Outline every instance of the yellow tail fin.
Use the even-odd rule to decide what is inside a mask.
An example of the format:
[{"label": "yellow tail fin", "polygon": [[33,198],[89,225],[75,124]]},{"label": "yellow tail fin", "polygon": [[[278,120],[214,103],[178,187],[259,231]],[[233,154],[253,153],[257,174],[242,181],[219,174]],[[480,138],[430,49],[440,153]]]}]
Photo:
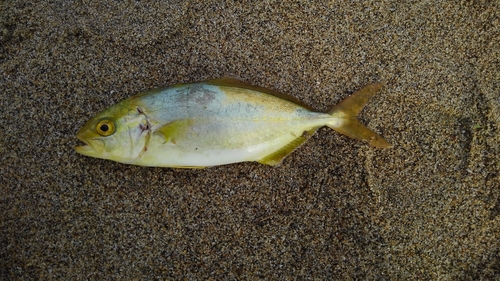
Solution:
[{"label": "yellow tail fin", "polygon": [[367,142],[374,147],[385,148],[389,148],[393,146],[379,135],[368,128],[361,124],[357,118],[357,116],[364,107],[370,98],[376,94],[382,85],[378,83],[374,83],[364,87],[343,100],[328,112],[331,116],[337,118],[327,125],[331,128],[349,137]]}]

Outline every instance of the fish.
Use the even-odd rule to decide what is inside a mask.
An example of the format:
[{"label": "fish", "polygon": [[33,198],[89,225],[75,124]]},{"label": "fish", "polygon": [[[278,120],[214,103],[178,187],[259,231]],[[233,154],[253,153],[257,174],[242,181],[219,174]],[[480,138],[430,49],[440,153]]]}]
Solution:
[{"label": "fish", "polygon": [[175,85],[143,92],[122,101],[104,110],[91,119],[76,133],[76,137],[85,144],[74,147],[77,153],[87,156],[115,161],[120,163],[154,167],[189,168],[201,168],[250,161],[273,166],[280,164],[284,158],[304,143],[321,127],[327,126],[348,137],[363,141],[376,148],[388,148],[393,146],[382,137],[359,122],[357,116],[371,97],[375,95],[381,87],[381,83],[374,83],[366,86],[346,98],[326,112],[318,112],[297,99],[279,92],[250,84],[235,78],[220,78],[201,82]]}]

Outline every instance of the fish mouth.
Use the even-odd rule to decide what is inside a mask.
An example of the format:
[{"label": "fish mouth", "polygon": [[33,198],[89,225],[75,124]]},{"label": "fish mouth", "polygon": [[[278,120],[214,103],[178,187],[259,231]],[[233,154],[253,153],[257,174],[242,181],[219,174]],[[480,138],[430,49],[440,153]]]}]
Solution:
[{"label": "fish mouth", "polygon": [[[97,157],[95,156],[100,152],[95,148],[95,143],[91,142],[86,138],[82,136],[79,131],[76,135],[77,138],[85,144],[83,145],[74,147],[75,151],[80,154],[87,156]],[[92,139],[90,140],[96,141],[100,140],[98,139]]]},{"label": "fish mouth", "polygon": [[76,137],[85,144],[80,146],[77,146],[74,148],[76,152],[84,155],[88,155],[93,152],[95,152],[95,150],[86,139],[81,136],[82,135],[77,134]]},{"label": "fish mouth", "polygon": [[94,154],[95,152],[95,151],[91,146],[87,145],[83,145],[81,146],[77,146],[74,148],[76,152],[83,155],[90,156]]}]

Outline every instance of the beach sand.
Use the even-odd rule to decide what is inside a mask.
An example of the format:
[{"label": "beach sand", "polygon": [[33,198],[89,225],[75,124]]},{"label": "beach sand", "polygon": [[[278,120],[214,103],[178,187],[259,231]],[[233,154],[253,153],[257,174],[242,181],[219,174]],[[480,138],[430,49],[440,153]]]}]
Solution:
[{"label": "beach sand", "polygon": [[[341,280],[500,280],[500,2],[496,1],[411,1],[258,1],[123,1],[3,1],[0,10],[0,133],[0,280]],[[368,83],[381,82],[384,86],[361,113],[360,119],[395,145],[390,149],[376,149],[324,127],[276,168],[249,162],[197,170],[139,167],[85,157],[72,150],[81,143],[74,137],[77,130],[95,114],[123,99],[152,88],[229,76],[289,94],[322,112]]]}]

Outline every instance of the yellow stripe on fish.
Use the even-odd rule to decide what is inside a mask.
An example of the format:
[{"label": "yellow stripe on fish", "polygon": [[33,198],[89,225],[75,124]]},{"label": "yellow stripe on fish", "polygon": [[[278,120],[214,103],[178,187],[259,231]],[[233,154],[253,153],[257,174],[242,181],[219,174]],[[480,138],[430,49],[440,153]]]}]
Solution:
[{"label": "yellow stripe on fish", "polygon": [[88,156],[116,161],[123,163],[146,166],[189,168],[199,168],[248,161],[256,161],[263,164],[276,165],[303,143],[320,127],[327,126],[349,137],[364,141],[375,147],[385,148],[392,147],[386,140],[360,123],[356,117],[368,101],[382,87],[378,83],[369,85],[348,97],[326,113],[316,112],[296,99],[274,91],[251,85],[236,79],[224,78],[203,82],[177,85],[145,92],[125,100],[101,112],[85,124],[75,135],[86,144],[75,148],[78,153]]}]

